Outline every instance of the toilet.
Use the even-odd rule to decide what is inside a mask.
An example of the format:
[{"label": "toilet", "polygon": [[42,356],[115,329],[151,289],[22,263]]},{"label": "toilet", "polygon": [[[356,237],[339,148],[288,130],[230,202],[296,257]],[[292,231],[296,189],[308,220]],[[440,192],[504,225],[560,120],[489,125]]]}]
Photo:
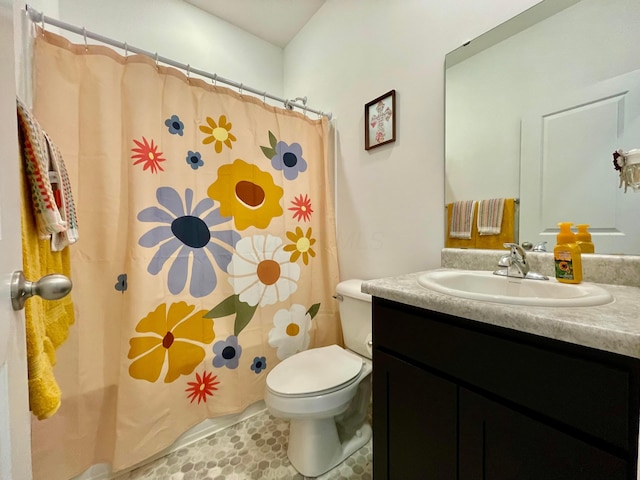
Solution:
[{"label": "toilet", "polygon": [[316,477],[335,467],[368,442],[373,433],[367,419],[371,395],[372,350],[371,333],[371,296],[360,292],[362,280],[348,280],[337,284],[335,297],[340,303],[339,308],[344,340],[346,348],[335,345],[310,349],[288,357],[271,370],[267,376],[265,402],[270,413],[274,416],[291,420],[287,454],[294,468],[306,477]]}]

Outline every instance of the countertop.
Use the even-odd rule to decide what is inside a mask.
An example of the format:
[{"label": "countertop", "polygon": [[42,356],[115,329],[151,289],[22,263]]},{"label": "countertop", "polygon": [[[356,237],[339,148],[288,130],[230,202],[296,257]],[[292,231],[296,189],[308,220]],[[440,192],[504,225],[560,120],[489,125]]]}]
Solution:
[{"label": "countertop", "polygon": [[423,272],[418,272],[398,276],[365,281],[362,285],[362,292],[378,297],[409,305],[537,335],[640,359],[640,287],[625,286],[597,283],[613,295],[614,301],[606,305],[583,307],[524,307],[454,297],[432,291],[419,285],[416,278]]}]

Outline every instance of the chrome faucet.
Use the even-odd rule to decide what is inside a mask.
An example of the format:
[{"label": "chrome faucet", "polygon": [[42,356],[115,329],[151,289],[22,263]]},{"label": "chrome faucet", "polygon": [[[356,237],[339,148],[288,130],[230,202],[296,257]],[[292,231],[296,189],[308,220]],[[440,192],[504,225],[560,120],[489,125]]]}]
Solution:
[{"label": "chrome faucet", "polygon": [[529,271],[529,266],[527,262],[525,250],[519,245],[515,243],[504,243],[504,248],[510,248],[510,254],[503,256],[506,257],[507,271],[506,275],[510,277],[525,278]]},{"label": "chrome faucet", "polygon": [[504,243],[504,247],[510,249],[510,253],[501,257],[497,265],[501,267],[506,267],[493,272],[494,274],[504,276],[516,278],[536,279],[541,280],[548,280],[548,277],[538,273],[530,271],[525,250],[519,245],[515,243]]}]

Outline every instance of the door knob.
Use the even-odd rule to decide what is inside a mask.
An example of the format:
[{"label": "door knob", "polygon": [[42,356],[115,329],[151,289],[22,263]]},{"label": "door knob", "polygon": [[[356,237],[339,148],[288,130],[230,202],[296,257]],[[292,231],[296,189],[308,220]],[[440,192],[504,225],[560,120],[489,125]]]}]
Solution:
[{"label": "door knob", "polygon": [[26,300],[32,296],[37,295],[47,300],[56,300],[64,297],[72,290],[72,283],[70,279],[64,275],[58,274],[53,274],[47,275],[35,282],[27,281],[22,271],[14,271],[11,283],[11,294],[12,306],[14,310],[21,310],[24,306]]}]

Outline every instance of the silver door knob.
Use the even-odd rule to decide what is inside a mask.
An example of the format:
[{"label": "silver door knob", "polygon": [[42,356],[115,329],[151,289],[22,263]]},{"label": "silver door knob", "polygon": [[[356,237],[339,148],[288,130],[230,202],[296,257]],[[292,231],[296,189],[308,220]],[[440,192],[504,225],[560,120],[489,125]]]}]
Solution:
[{"label": "silver door knob", "polygon": [[21,310],[24,306],[26,300],[35,295],[39,296],[47,300],[56,300],[64,297],[72,290],[72,281],[67,277],[60,274],[53,274],[47,275],[35,282],[27,281],[22,271],[17,271],[13,273],[11,284],[11,294],[12,306],[14,310]]}]

